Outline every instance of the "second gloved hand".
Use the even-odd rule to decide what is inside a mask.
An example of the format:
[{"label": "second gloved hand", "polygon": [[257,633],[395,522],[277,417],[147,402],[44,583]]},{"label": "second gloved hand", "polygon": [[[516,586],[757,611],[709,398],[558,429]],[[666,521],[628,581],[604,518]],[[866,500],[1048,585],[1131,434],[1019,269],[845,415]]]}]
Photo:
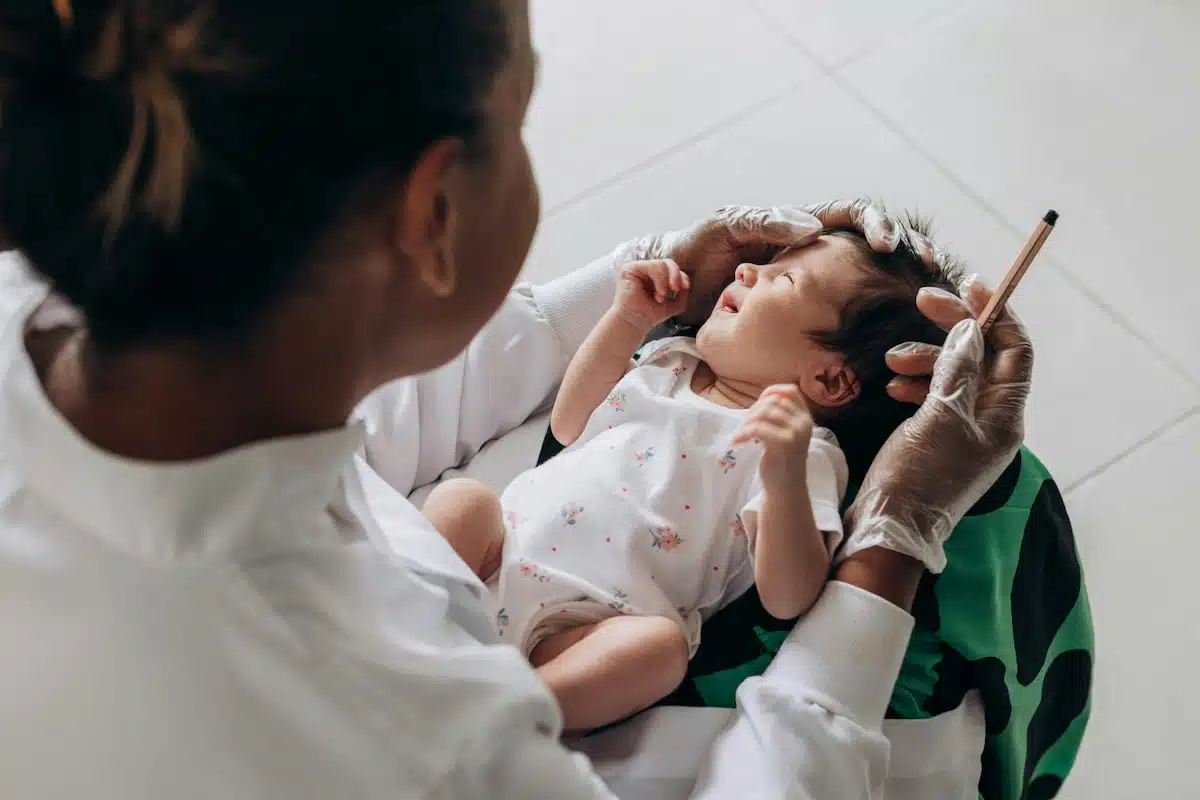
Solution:
[{"label": "second gloved hand", "polygon": [[[847,541],[839,558],[876,546],[895,551],[919,560],[935,574],[945,568],[944,544],[960,520],[1008,466],[1023,441],[1023,416],[1033,368],[1033,349],[1022,325],[1006,309],[985,338],[973,318],[975,312],[963,301],[949,296],[928,297],[929,290],[923,290],[918,305],[941,325],[955,324],[941,349],[915,345],[899,348],[899,359],[889,356],[889,363],[915,380],[930,368],[925,360],[935,356],[927,394],[919,410],[892,434],[873,463],[847,516]],[[969,291],[971,304],[982,307],[991,294],[975,285]]]}]

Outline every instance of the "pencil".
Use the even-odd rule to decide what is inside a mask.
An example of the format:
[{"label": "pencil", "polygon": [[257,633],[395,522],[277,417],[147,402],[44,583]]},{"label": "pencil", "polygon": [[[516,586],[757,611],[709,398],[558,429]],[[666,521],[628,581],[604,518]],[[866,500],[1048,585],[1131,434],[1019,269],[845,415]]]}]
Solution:
[{"label": "pencil", "polygon": [[1059,216],[1056,211],[1050,210],[1044,216],[994,293],[991,299],[976,320],[985,334],[1002,311],[1006,303],[1054,228]]}]

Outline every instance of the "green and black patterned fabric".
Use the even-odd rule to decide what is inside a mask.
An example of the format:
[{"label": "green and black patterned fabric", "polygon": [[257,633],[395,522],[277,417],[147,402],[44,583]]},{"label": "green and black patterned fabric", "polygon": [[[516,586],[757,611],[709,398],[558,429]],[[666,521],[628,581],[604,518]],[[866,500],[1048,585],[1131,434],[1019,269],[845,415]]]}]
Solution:
[{"label": "green and black patterned fabric", "polygon": [[[1060,492],[1046,468],[1025,448],[1003,475],[960,524],[947,545],[948,567],[941,575],[925,574],[914,604],[915,629],[889,706],[888,717],[907,719],[928,718],[957,707],[972,688],[981,692],[987,736],[978,795],[985,800],[1039,800],[1056,796],[1075,759],[1089,715],[1094,654],[1092,621],[1073,533]],[[744,679],[763,673],[793,624],[770,617],[753,589],[707,621],[683,686],[660,704],[733,707],[736,689]],[[556,454],[562,447],[548,435],[538,463]]]}]

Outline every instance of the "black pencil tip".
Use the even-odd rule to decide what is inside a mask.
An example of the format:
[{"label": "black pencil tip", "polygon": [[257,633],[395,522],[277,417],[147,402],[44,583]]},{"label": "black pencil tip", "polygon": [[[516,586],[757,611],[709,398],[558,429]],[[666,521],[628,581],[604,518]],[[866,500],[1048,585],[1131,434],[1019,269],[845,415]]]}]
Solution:
[{"label": "black pencil tip", "polygon": [[1058,212],[1054,210],[1049,210],[1044,217],[1043,220],[1045,223],[1052,226],[1056,224],[1059,216]]}]

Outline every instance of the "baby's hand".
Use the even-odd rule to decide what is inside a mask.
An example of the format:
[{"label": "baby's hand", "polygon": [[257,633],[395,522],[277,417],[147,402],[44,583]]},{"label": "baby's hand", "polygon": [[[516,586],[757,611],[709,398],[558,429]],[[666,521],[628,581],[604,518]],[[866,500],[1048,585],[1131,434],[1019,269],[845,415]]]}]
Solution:
[{"label": "baby's hand", "polygon": [[614,307],[628,322],[647,329],[683,312],[686,308],[690,282],[688,277],[672,259],[661,259],[628,263],[622,269],[614,303]]},{"label": "baby's hand", "polygon": [[813,421],[798,387],[793,384],[779,384],[767,388],[751,408],[747,419],[734,437],[734,445],[760,441],[765,446],[759,470],[765,491],[786,493],[806,484],[807,457],[813,430]]}]

